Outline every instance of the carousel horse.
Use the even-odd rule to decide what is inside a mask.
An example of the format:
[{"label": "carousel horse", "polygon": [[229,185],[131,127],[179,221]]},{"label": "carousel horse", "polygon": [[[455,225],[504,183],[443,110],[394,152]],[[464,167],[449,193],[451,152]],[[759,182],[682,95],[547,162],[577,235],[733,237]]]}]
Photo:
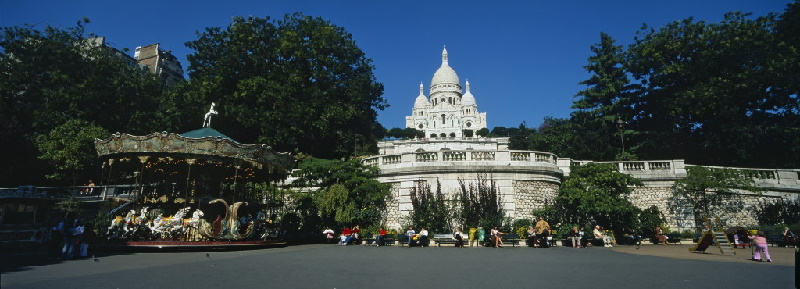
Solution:
[{"label": "carousel horse", "polygon": [[140,211],[139,219],[141,223],[146,223],[147,218],[146,214],[148,211],[149,207],[143,207]]},{"label": "carousel horse", "polygon": [[209,202],[209,204],[222,203],[226,211],[224,216],[218,216],[212,224],[207,228],[201,227],[200,233],[206,237],[214,239],[240,240],[247,236],[240,235],[238,231],[239,227],[238,209],[242,205],[247,205],[247,202],[237,202],[230,205],[223,199],[216,199]]}]

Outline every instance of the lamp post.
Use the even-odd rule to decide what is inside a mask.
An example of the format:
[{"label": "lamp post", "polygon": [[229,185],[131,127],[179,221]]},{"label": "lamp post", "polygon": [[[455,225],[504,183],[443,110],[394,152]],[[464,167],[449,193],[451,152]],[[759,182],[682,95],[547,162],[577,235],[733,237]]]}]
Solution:
[{"label": "lamp post", "polygon": [[616,123],[620,135],[622,151],[622,155],[623,161],[625,158],[625,153],[624,140],[623,131],[625,123],[621,118],[617,118]]}]

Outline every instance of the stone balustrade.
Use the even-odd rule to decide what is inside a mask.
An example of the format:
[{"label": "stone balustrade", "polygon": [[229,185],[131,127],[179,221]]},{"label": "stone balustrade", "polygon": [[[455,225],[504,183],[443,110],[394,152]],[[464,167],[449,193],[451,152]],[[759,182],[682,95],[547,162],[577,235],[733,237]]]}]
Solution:
[{"label": "stone balustrade", "polygon": [[407,163],[463,162],[494,162],[498,163],[502,162],[506,165],[523,165],[527,163],[546,163],[554,165],[557,164],[557,158],[553,153],[530,151],[486,151],[464,150],[441,150],[443,151],[423,152],[417,152],[389,155],[372,156],[364,159],[363,163],[367,165],[380,166]]},{"label": "stone balustrade", "polygon": [[[631,161],[609,162],[596,162],[599,163],[612,163],[617,165],[619,171],[640,178],[644,180],[658,176],[670,178],[680,178],[686,176],[686,167],[692,165],[686,165],[683,160],[654,160],[650,161]],[[739,171],[744,175],[753,179],[758,186],[765,187],[770,187],[774,185],[791,188],[795,190],[800,189],[800,169],[767,169],[747,168],[708,166],[703,166],[712,169],[730,169]],[[584,165],[593,161],[563,159],[559,159],[559,167],[565,172],[565,176],[569,175],[569,165]]]}]

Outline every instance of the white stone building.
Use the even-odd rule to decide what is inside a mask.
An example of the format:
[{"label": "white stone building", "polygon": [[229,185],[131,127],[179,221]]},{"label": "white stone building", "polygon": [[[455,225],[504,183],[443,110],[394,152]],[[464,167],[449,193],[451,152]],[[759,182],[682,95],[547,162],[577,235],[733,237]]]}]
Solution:
[{"label": "white stone building", "polygon": [[429,96],[424,96],[424,86],[420,82],[419,94],[416,98],[411,116],[406,116],[406,127],[420,130],[425,132],[426,137],[474,137],[476,131],[487,127],[485,111],[479,114],[476,101],[470,90],[470,83],[466,80],[466,91],[462,94],[462,87],[458,76],[454,69],[449,66],[448,53],[445,47],[442,53],[442,64],[434,74],[430,85]]},{"label": "white stone building", "polygon": [[[405,218],[412,210],[411,195],[419,183],[426,183],[434,187],[439,183],[444,194],[451,195],[460,192],[461,183],[477,183],[480,174],[494,181],[506,216],[512,219],[532,219],[533,210],[550,204],[557,195],[562,179],[570,174],[570,166],[590,162],[562,158],[547,152],[509,150],[509,138],[464,137],[461,131],[487,128],[486,113],[478,113],[475,99],[470,92],[468,82],[466,92],[462,94],[457,73],[449,66],[447,51],[442,52],[442,64],[433,77],[430,88],[430,99],[424,95],[422,84],[410,116],[406,117],[406,126],[425,131],[426,138],[420,139],[383,141],[378,143],[380,155],[364,158],[364,164],[377,166],[381,171],[378,181],[392,185],[392,196],[388,199],[385,226],[398,230],[405,224]],[[615,162],[621,172],[643,180],[644,186],[634,188],[628,199],[642,210],[654,205],[663,213],[671,230],[680,231],[695,228],[692,210],[684,200],[672,194],[672,186],[676,180],[686,177],[688,171],[683,159]],[[790,200],[800,198],[800,169],[757,169],[733,168],[751,176],[764,191],[759,193],[741,192],[730,200],[727,210],[715,209],[725,224],[747,226],[758,224],[752,212],[758,204],[783,199]]]}]

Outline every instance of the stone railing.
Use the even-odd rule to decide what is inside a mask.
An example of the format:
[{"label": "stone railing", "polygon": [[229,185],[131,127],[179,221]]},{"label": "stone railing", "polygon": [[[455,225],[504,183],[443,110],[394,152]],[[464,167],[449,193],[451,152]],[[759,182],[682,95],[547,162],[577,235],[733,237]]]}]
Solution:
[{"label": "stone railing", "polygon": [[640,161],[601,162],[597,162],[582,160],[560,159],[559,166],[568,176],[570,171],[569,166],[579,166],[591,163],[605,163],[614,164],[620,172],[632,175],[638,177],[661,179],[665,178],[670,179],[681,178],[686,176],[686,172],[685,165],[683,160],[662,160]]},{"label": "stone railing", "polygon": [[459,162],[501,162],[505,165],[513,166],[514,164],[521,165],[525,163],[547,163],[555,165],[557,158],[554,154],[545,152],[525,151],[486,151],[464,150],[444,150],[440,151],[418,152],[389,155],[374,156],[366,158],[361,162],[367,165],[378,166],[409,163]]},{"label": "stone railing", "polygon": [[669,171],[673,168],[672,161],[629,161],[617,163],[620,167],[620,171]]},{"label": "stone railing", "polygon": [[569,165],[576,165],[578,166],[590,163],[608,163],[615,164],[620,172],[633,171],[673,171],[676,169],[683,169],[684,165],[683,160],[664,160],[642,161],[632,161],[610,162],[597,162],[582,160],[569,160]]},{"label": "stone railing", "polygon": [[471,156],[472,160],[477,161],[491,161],[495,160],[495,152],[491,151],[473,151],[472,153],[471,151]]},{"label": "stone railing", "polygon": [[[391,164],[400,163],[401,161],[401,156],[399,155],[386,155],[388,156],[383,156],[382,159],[383,164]],[[377,161],[377,158],[373,159]],[[377,163],[373,165],[377,165]]]},{"label": "stone railing", "polygon": [[772,185],[787,186],[800,188],[800,169],[769,169],[747,168],[730,167],[708,166],[703,166],[712,169],[730,169],[735,170],[747,177],[751,178],[755,181],[756,185],[768,187]]},{"label": "stone railing", "polygon": [[443,157],[442,159],[445,161],[465,161],[467,158],[467,152],[465,151],[446,151],[442,153]]},{"label": "stone railing", "polygon": [[[670,177],[685,177],[687,173],[686,167],[692,165],[686,165],[683,160],[654,160],[650,161],[633,161],[611,162],[596,162],[599,163],[611,163],[616,165],[619,171],[628,174],[639,177],[658,175]],[[747,168],[708,166],[703,166],[712,169],[732,169],[740,172],[745,176],[749,177],[755,180],[756,184],[769,186],[770,184],[777,185],[784,185],[794,187],[800,187],[800,170],[796,169],[767,169]],[[569,175],[569,165],[584,165],[593,161],[561,159],[559,166],[565,173],[565,175]]]},{"label": "stone railing", "polygon": [[433,162],[438,161],[438,153],[434,152],[423,152],[421,153],[414,153],[416,162]]}]

